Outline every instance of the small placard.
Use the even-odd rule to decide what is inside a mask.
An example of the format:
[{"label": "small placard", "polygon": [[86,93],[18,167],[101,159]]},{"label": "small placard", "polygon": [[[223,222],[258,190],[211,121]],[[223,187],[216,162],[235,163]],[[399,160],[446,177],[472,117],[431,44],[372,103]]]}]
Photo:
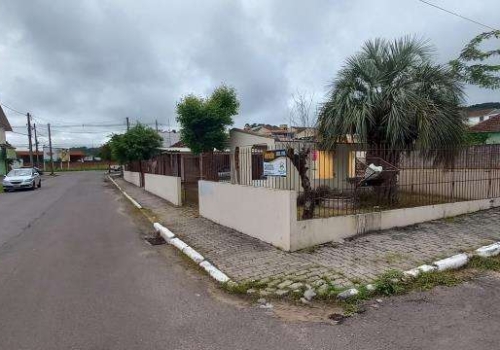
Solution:
[{"label": "small placard", "polygon": [[272,150],[270,151],[265,151],[264,155],[263,168],[263,176],[276,176],[287,177],[287,167],[286,150]]}]

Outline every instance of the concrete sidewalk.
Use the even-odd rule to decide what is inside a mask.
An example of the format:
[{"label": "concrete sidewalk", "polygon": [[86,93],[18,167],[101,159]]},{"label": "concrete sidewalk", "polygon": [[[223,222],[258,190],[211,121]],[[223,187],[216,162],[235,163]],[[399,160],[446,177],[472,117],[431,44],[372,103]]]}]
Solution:
[{"label": "concrete sidewalk", "polygon": [[277,293],[281,295],[294,290],[300,290],[306,283],[319,290],[329,284],[337,288],[344,288],[360,283],[367,283],[372,281],[379,275],[390,269],[407,270],[424,263],[465,251],[472,250],[500,239],[500,208],[480,212],[464,216],[417,225],[402,229],[395,229],[364,235],[341,244],[326,244],[306,250],[290,253],[284,252],[268,244],[226,227],[214,223],[198,216],[198,209],[187,207],[177,208],[160,198],[119,178],[116,182],[145,208],[151,211],[161,223],[198,251],[236,282],[261,282],[264,287],[260,292],[264,295]]}]

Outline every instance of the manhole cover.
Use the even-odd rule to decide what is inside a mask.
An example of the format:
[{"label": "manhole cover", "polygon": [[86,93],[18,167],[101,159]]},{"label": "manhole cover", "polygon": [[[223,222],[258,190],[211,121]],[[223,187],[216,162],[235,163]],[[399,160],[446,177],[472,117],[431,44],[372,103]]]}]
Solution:
[{"label": "manhole cover", "polygon": [[154,246],[159,245],[165,244],[167,242],[160,236],[155,236],[153,237],[146,237],[145,240],[150,244]]},{"label": "manhole cover", "polygon": [[337,313],[333,313],[328,316],[329,319],[337,323],[338,324],[342,323],[345,319],[345,316],[341,314]]}]

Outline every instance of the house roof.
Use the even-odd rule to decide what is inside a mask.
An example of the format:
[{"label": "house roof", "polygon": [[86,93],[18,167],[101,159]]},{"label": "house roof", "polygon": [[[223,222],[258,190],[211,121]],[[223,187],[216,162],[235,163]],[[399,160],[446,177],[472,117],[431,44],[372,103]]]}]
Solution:
[{"label": "house roof", "polygon": [[0,127],[4,128],[6,132],[7,131],[12,131],[12,128],[1,106],[0,107]]},{"label": "house roof", "polygon": [[188,146],[181,140],[171,145],[170,147],[175,148],[185,148]]},{"label": "house roof", "polygon": [[500,132],[500,114],[497,114],[492,116],[488,119],[477,124],[471,127],[470,126],[470,131],[475,132]]},{"label": "house roof", "polygon": [[253,131],[240,129],[238,128],[234,128],[229,131],[231,132],[238,132],[247,134],[260,137],[272,139],[276,139],[273,136],[259,133]]},{"label": "house roof", "polygon": [[472,117],[478,117],[485,116],[494,111],[494,108],[489,108],[485,109],[473,110],[467,111],[467,115],[469,118]]}]

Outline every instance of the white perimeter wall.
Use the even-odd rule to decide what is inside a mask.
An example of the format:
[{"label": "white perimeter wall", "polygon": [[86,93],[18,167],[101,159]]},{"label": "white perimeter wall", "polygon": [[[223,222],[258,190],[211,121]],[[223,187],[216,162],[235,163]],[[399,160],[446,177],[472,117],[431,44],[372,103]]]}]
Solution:
[{"label": "white perimeter wall", "polygon": [[162,198],[167,200],[173,204],[177,206],[182,206],[181,185],[181,178],[177,177],[151,174],[145,173],[145,190],[154,194]]},{"label": "white perimeter wall", "polygon": [[133,184],[139,187],[140,185],[140,174],[139,172],[123,171],[123,176],[124,180]]},{"label": "white perimeter wall", "polygon": [[199,181],[199,203],[200,215],[218,223],[259,239],[287,251],[294,251],[333,241],[339,242],[344,239],[368,232],[407,226],[419,223],[465,214],[500,206],[500,198],[486,199],[384,211],[373,213],[304,220],[297,220],[296,191],[291,191],[204,181]]},{"label": "white perimeter wall", "polygon": [[329,218],[296,221],[292,226],[290,244],[292,251],[309,247],[316,245],[333,241],[342,241],[343,239],[367,232],[407,226],[415,224],[474,212],[500,206],[500,198],[486,199],[417,207],[385,211],[373,213],[333,217]]},{"label": "white perimeter wall", "polygon": [[199,207],[200,215],[218,223],[264,241],[284,250],[290,251],[290,236],[292,205],[295,209],[296,195],[293,191],[280,190],[205,181],[199,181]]}]

